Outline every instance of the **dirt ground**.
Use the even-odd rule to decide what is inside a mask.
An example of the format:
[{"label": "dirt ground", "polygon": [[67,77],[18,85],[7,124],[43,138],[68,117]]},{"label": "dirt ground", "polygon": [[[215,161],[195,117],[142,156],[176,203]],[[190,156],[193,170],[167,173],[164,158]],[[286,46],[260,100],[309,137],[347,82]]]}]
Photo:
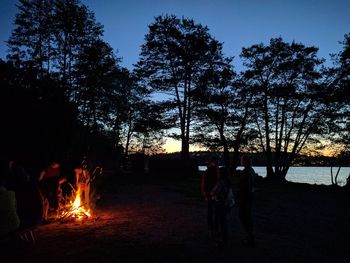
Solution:
[{"label": "dirt ground", "polygon": [[253,248],[246,247],[241,244],[243,233],[239,223],[235,209],[230,224],[229,246],[225,248],[217,248],[208,234],[206,224],[206,207],[200,196],[199,187],[199,177],[194,179],[172,180],[154,183],[154,180],[114,181],[102,195],[97,205],[92,219],[81,222],[55,222],[35,228],[36,243],[35,247],[25,249],[13,246],[1,255],[1,262],[147,262],[350,262],[350,224],[349,193],[322,187],[294,184],[279,185],[261,184],[255,193],[254,218],[257,246]]}]

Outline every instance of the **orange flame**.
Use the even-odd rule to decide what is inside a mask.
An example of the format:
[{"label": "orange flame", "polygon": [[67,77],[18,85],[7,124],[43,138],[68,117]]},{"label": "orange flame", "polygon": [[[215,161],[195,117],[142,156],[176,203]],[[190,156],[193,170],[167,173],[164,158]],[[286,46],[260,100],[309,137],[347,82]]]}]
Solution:
[{"label": "orange flame", "polygon": [[[88,208],[88,204],[86,204],[82,203],[81,192],[79,185],[74,198],[74,201],[69,201],[69,203],[63,206],[58,216],[61,219],[74,219],[79,221],[85,219],[86,219],[92,216],[90,209]],[[86,203],[90,200],[85,200]]]}]

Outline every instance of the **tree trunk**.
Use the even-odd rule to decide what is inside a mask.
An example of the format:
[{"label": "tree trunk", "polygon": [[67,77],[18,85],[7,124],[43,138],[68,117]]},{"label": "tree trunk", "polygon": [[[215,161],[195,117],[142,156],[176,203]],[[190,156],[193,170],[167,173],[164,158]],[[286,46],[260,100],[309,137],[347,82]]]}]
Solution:
[{"label": "tree trunk", "polygon": [[282,169],[280,169],[279,175],[276,175],[276,179],[279,181],[284,182],[286,181],[286,176],[290,167],[288,166],[286,167],[285,167]]},{"label": "tree trunk", "polygon": [[348,189],[350,189],[350,173],[349,173],[345,187]]},{"label": "tree trunk", "polygon": [[335,177],[335,184],[338,185],[338,178],[341,168],[342,167],[339,167]]},{"label": "tree trunk", "polygon": [[185,161],[185,160],[189,160],[189,137],[187,133],[186,134],[187,129],[185,128],[187,128],[186,124],[185,117],[183,117],[180,119],[181,125],[181,159]]},{"label": "tree trunk", "polygon": [[239,150],[239,146],[237,144],[235,145],[234,146],[233,156],[232,161],[232,172],[235,172],[237,168],[240,164],[240,158],[239,160],[240,155]]},{"label": "tree trunk", "polygon": [[225,168],[228,176],[229,173],[230,175],[230,164],[229,149],[227,141],[223,131],[224,130],[223,128],[224,124],[222,124],[221,127],[220,131],[219,129],[220,136],[220,140],[221,140],[224,151],[223,153],[224,163]]},{"label": "tree trunk", "polygon": [[333,173],[333,166],[331,166],[331,184],[334,185],[335,183],[334,184]]},{"label": "tree trunk", "polygon": [[339,166],[335,176],[333,178],[333,165],[331,168],[331,181],[332,185],[338,186],[338,178],[341,168],[341,166]]},{"label": "tree trunk", "polygon": [[226,169],[227,175],[231,174],[230,158],[229,154],[229,150],[226,142],[224,145],[224,151],[223,155],[224,159],[224,164]]},{"label": "tree trunk", "polygon": [[267,177],[271,179],[275,179],[276,175],[273,169],[272,156],[272,154],[271,149],[267,149],[268,151],[266,153],[267,160],[266,161],[266,165]]},{"label": "tree trunk", "polygon": [[269,122],[268,107],[267,88],[268,87],[265,87],[266,91],[265,90],[265,95],[263,104],[264,114],[265,134],[266,145],[266,149],[265,153],[266,157],[266,163],[267,177],[273,179],[274,179],[275,175],[275,174],[273,170],[272,153],[271,149],[270,132]]},{"label": "tree trunk", "polygon": [[127,158],[129,154],[129,147],[132,133],[131,128],[131,123],[128,129],[126,141],[125,150],[125,158]]},{"label": "tree trunk", "polygon": [[183,138],[181,142],[181,158],[184,162],[185,161],[189,160],[189,141],[184,138]]}]

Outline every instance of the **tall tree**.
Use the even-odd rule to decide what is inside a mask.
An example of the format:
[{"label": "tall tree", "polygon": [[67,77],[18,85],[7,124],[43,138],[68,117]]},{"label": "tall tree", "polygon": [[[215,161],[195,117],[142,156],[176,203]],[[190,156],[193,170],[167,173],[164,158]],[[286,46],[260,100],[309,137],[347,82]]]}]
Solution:
[{"label": "tall tree", "polygon": [[14,23],[15,27],[8,41],[9,51],[8,58],[13,61],[19,66],[33,69],[38,71],[38,77],[42,78],[45,73],[58,73],[59,77],[67,95],[73,98],[75,85],[74,73],[79,53],[87,46],[101,38],[103,31],[103,26],[96,21],[94,15],[85,5],[81,4],[80,0],[19,0],[18,12]]},{"label": "tall tree", "polygon": [[104,121],[107,128],[111,131],[113,139],[117,148],[121,149],[121,148],[125,149],[123,145],[123,136],[124,126],[127,121],[128,117],[129,104],[131,103],[130,94],[134,86],[134,81],[130,73],[127,69],[123,68],[119,68],[113,72],[113,79],[111,83],[111,87],[106,98],[104,106],[106,111],[108,112]]},{"label": "tall tree", "polygon": [[8,43],[10,53],[8,57],[11,60],[19,67],[23,67],[36,69],[39,74],[39,77],[43,77],[46,72],[50,71],[50,64],[52,55],[52,46],[53,44],[51,40],[52,36],[53,18],[53,0],[20,0],[18,7],[19,11],[16,15],[15,22],[14,20],[15,27],[10,36]]},{"label": "tall tree", "polygon": [[[138,86],[135,76],[125,68],[117,68],[114,72],[110,87],[105,97],[104,109],[108,113],[104,123],[107,128],[113,135],[116,146],[123,151],[123,160],[126,161],[130,151],[144,151],[148,152],[152,149],[158,148],[162,143],[161,135],[163,129],[166,129],[166,118],[163,118],[163,109],[153,103],[149,98],[147,90]],[[152,140],[152,146],[150,142]],[[156,137],[159,141],[155,139]]]},{"label": "tall tree", "polygon": [[231,57],[223,62],[220,66],[213,67],[206,71],[202,78],[204,89],[199,91],[196,95],[199,103],[196,114],[198,116],[195,128],[195,140],[201,145],[214,150],[223,150],[224,162],[226,167],[230,169],[231,163],[230,156],[230,152],[233,148],[234,169],[236,164],[240,148],[248,132],[247,126],[249,119],[251,110],[250,105],[252,96],[246,96],[245,91],[246,88],[242,79],[236,77],[231,64]]},{"label": "tall tree", "polygon": [[[20,73],[23,69],[32,79],[28,82],[33,87],[31,91],[38,93],[38,97],[43,98],[39,103],[48,107],[54,105],[52,96],[45,96],[50,93],[61,97],[56,100],[63,104],[68,104],[67,108],[75,106],[78,111],[79,120],[73,118],[77,125],[84,136],[80,136],[79,141],[83,141],[86,146],[95,139],[107,142],[102,135],[107,126],[110,113],[109,94],[116,88],[115,84],[120,72],[118,65],[119,60],[115,56],[111,47],[102,40],[103,26],[96,21],[94,15],[80,0],[20,0],[14,29],[9,39],[8,44],[10,53],[8,57],[10,61],[14,62]],[[58,105],[57,109],[65,110],[65,105]],[[52,133],[43,133],[42,138],[47,137]],[[47,112],[52,112],[50,108]]]},{"label": "tall tree", "polygon": [[320,73],[318,69],[322,62],[317,56],[317,47],[306,47],[302,44],[293,42],[289,44],[285,42],[280,38],[271,39],[269,45],[254,45],[248,48],[243,48],[241,56],[247,69],[245,73],[245,78],[250,79],[251,91],[253,95],[253,104],[255,111],[255,123],[258,134],[258,141],[266,156],[268,177],[284,180],[289,168],[298,154],[309,145],[318,141],[317,135],[323,133],[323,118],[327,112],[324,99],[325,86],[320,84]]},{"label": "tall tree", "polygon": [[115,86],[112,85],[118,69],[117,64],[117,59],[114,54],[112,48],[102,40],[97,40],[84,48],[79,54],[77,61],[75,74],[77,82],[75,101],[80,111],[80,117],[83,122],[93,133],[97,133],[104,124],[109,109],[104,106],[108,103],[109,95]]},{"label": "tall tree", "polygon": [[350,81],[350,34],[346,34],[342,42],[343,48],[338,54],[334,55],[334,67],[328,69],[328,73],[327,84],[329,89],[332,93],[329,99],[337,108],[329,114],[329,129],[330,131],[329,138],[332,143],[338,146],[339,153],[338,155],[340,163],[344,163],[344,160],[349,159],[350,153]]},{"label": "tall tree", "polygon": [[336,75],[337,77],[336,85],[338,86],[336,94],[335,94],[338,101],[342,106],[340,110],[341,116],[342,116],[341,120],[341,131],[340,138],[346,152],[350,152],[350,34],[346,34],[342,43],[343,45],[343,49],[338,55],[337,59],[337,63],[338,67],[335,69],[337,73]]},{"label": "tall tree", "polygon": [[[0,104],[0,120],[3,126],[3,136],[0,142],[2,154],[5,156],[12,153],[12,158],[19,158],[27,164],[30,169],[52,158],[64,159],[75,154],[78,150],[77,144],[81,130],[77,117],[77,113],[74,107],[67,99],[60,88],[59,83],[53,79],[38,79],[37,72],[26,69],[19,69],[9,62],[6,63],[0,60],[1,75]],[[34,176],[38,171],[32,170]]]},{"label": "tall tree", "polygon": [[143,80],[143,84],[149,88],[151,92],[162,94],[163,104],[167,106],[169,112],[177,116],[178,122],[173,126],[180,129],[181,149],[183,159],[189,159],[189,151],[191,124],[193,118],[194,102],[193,91],[198,88],[198,80],[205,70],[215,63],[222,61],[222,44],[215,40],[209,33],[208,28],[196,23],[191,19],[184,18],[180,19],[173,15],[157,16],[154,23],[149,26],[149,33],[145,36],[146,43],[142,45],[142,48],[139,61],[135,67],[137,75]]},{"label": "tall tree", "polygon": [[100,39],[103,33],[103,27],[100,23],[96,22],[94,15],[85,5],[81,4],[80,0],[54,0],[54,25],[52,28],[54,39],[53,39],[55,46],[56,61],[55,65],[60,75],[60,78],[69,96],[72,96],[73,100],[75,95],[74,88],[75,80],[73,76],[74,75],[75,67],[79,54],[87,48],[91,47],[92,44]]},{"label": "tall tree", "polygon": [[146,154],[151,155],[157,153],[159,153],[163,151],[162,147],[165,142],[164,138],[164,134],[167,129],[171,128],[174,120],[167,118],[166,113],[166,108],[165,108],[150,100],[143,100],[138,103],[138,110],[139,114],[136,119],[134,128],[135,134],[135,139],[134,148]]}]

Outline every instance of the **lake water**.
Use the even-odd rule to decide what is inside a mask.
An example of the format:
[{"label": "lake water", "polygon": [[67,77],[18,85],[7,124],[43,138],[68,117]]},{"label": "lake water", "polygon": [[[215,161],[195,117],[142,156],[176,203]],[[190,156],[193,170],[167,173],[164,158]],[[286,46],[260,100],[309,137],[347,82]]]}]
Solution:
[{"label": "lake water", "polygon": [[[331,185],[331,167],[290,167],[286,177],[287,181],[293,182],[313,184],[324,185]],[[342,167],[339,173],[338,180],[338,184],[341,186],[345,185],[350,172],[350,167]],[[257,174],[263,177],[266,177],[266,167],[258,166],[254,166],[253,168]],[[199,171],[206,171],[206,166],[199,166]],[[333,175],[335,176],[337,170],[337,166],[333,170]],[[243,170],[243,167],[238,167],[239,170]]]}]

